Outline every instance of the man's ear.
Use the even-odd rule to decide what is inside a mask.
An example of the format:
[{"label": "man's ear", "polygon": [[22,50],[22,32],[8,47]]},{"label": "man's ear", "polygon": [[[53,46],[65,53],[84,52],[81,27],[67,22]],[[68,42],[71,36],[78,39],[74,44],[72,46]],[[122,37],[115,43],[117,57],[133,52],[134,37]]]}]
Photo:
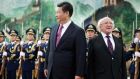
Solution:
[{"label": "man's ear", "polygon": [[67,16],[69,16],[69,12],[67,11],[65,12]]}]

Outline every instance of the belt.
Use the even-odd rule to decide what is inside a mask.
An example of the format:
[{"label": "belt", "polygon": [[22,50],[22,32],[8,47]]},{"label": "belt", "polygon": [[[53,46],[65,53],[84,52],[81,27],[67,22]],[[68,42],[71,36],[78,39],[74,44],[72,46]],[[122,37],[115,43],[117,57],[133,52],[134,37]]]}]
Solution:
[{"label": "belt", "polygon": [[22,60],[33,60],[35,59],[25,58]]},{"label": "belt", "polygon": [[16,60],[20,60],[18,58],[14,59],[16,58],[8,58],[10,57],[6,58],[9,60],[14,60],[12,61]]},{"label": "belt", "polygon": [[41,62],[45,62],[46,59],[45,58],[41,58]]}]

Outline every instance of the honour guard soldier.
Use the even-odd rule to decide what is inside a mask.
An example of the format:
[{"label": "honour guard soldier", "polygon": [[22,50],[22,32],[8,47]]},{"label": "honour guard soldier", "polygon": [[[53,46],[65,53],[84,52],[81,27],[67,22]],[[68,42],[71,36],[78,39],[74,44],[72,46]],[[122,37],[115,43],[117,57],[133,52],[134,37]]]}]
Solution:
[{"label": "honour guard soldier", "polygon": [[46,76],[44,74],[44,67],[45,59],[47,58],[45,58],[47,54],[46,49],[47,51],[49,37],[50,35],[50,30],[52,30],[48,27],[47,27],[43,29],[43,36],[41,37],[41,41],[38,41],[39,50],[38,53],[38,57],[40,57],[39,66],[39,72],[38,79],[46,79]]},{"label": "honour guard soldier", "polygon": [[[87,25],[84,29],[85,29],[85,33],[87,42],[87,50],[88,52],[88,46],[89,48],[88,44],[89,46],[89,41],[95,37],[97,36],[97,31],[96,27],[92,24]],[[89,79],[86,77],[88,77],[88,73],[86,73],[85,79]],[[86,53],[86,57],[88,57],[88,53],[87,51]],[[88,69],[87,67],[86,70]]]},{"label": "honour guard soldier", "polygon": [[[5,72],[3,71],[5,71],[4,67],[2,67],[3,52],[6,50],[4,49],[6,45],[5,44],[4,40],[5,38],[4,32],[2,31],[0,31],[0,79],[5,79]],[[4,64],[4,66],[5,66],[5,65]]]},{"label": "honour guard soldier", "polygon": [[[86,26],[85,29],[85,33],[87,41],[87,46],[90,45],[88,44],[90,40],[97,36],[97,31],[96,26],[92,25],[94,24],[90,24]],[[88,54],[87,52],[86,57]],[[88,51],[88,46],[87,49]]]},{"label": "honour guard soldier", "polygon": [[[136,29],[134,33],[134,38],[133,42],[132,42],[130,47],[128,51],[125,55],[125,59],[126,61],[130,59],[132,60],[132,61],[129,68],[130,78],[131,79],[140,79],[140,73],[139,73],[140,69],[139,70],[140,66],[135,64],[138,63],[139,65],[139,60],[136,60],[137,56],[139,59],[140,55],[140,29]],[[139,74],[138,75],[136,72],[137,70]]]},{"label": "honour guard soldier", "polygon": [[115,28],[112,32],[112,34],[118,38],[122,41],[122,32],[120,28]]},{"label": "honour guard soldier", "polygon": [[112,32],[112,34],[118,38],[122,37],[121,36],[121,31],[117,28],[115,28]]},{"label": "honour guard soldier", "polygon": [[46,42],[47,44],[50,36],[51,30],[51,28],[50,27],[47,27],[43,29],[43,37]]},{"label": "honour guard soldier", "polygon": [[36,33],[34,29],[33,28],[29,28],[29,30],[28,28],[26,32],[27,38],[27,43],[24,43],[22,47],[22,51],[20,53],[20,57],[23,56],[22,69],[22,79],[31,79],[34,77],[31,77],[35,75],[34,74],[33,72],[35,68],[35,60],[37,56],[37,46],[35,42],[35,37]]},{"label": "honour guard soldier", "polygon": [[21,37],[19,36],[17,36],[16,41],[17,44],[20,44],[21,40]]},{"label": "honour guard soldier", "polygon": [[16,79],[16,72],[18,68],[19,62],[18,57],[19,59],[20,51],[20,45],[18,44],[16,44],[16,40],[18,33],[16,30],[11,30],[9,33],[10,37],[10,41],[12,41],[7,45],[6,49],[7,55],[7,66],[6,64],[7,70],[7,79]]},{"label": "honour guard soldier", "polygon": [[85,29],[86,36],[87,40],[88,41],[96,36],[97,36],[97,32],[96,27],[92,24],[90,24],[86,26]]},{"label": "honour guard soldier", "polygon": [[[92,24],[87,25],[84,29],[85,29],[85,33],[87,41],[87,51],[88,49],[89,41],[95,37],[97,36],[97,31],[96,27]],[[88,56],[88,53],[86,53],[86,56]]]},{"label": "honour guard soldier", "polygon": [[124,54],[125,54],[127,50],[125,45],[123,41],[123,39],[122,32],[120,28],[115,28],[112,32],[113,35],[121,40],[124,47]]}]

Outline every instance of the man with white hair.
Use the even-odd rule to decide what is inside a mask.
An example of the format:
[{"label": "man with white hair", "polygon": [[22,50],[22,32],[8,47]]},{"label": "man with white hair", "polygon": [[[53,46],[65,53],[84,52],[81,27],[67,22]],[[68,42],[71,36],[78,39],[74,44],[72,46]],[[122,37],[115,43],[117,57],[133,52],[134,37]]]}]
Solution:
[{"label": "man with white hair", "polygon": [[111,18],[107,17],[104,17],[98,21],[98,23],[97,27],[100,33],[99,35],[91,40],[89,44],[90,44],[89,47],[89,52],[88,50],[89,54],[88,56],[89,78],[87,79],[127,79],[126,76],[125,63],[123,59],[123,45],[121,41],[117,38],[112,35],[112,31],[114,27],[114,22]]}]

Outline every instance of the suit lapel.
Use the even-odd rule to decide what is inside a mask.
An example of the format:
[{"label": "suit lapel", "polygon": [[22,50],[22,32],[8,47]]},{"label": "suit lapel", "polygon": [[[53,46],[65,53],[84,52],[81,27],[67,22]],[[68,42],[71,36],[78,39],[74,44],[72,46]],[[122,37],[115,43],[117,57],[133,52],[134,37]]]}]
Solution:
[{"label": "suit lapel", "polygon": [[115,48],[113,52],[114,55],[117,54],[117,50],[120,50],[118,49],[119,45],[118,41],[113,35],[113,37],[115,44]]},{"label": "suit lapel", "polygon": [[73,27],[74,23],[72,21],[71,23],[66,30],[60,40],[60,42],[59,42],[57,47],[59,47],[59,45],[61,45],[68,36],[69,38],[69,33],[70,35],[73,31],[74,29],[74,25]]},{"label": "suit lapel", "polygon": [[[113,36],[113,39],[115,44],[115,49],[114,49],[112,54],[114,56],[117,54],[117,52],[119,49],[118,49],[119,48],[119,43],[116,37]],[[104,41],[105,48],[109,53],[111,55],[106,44],[106,45],[104,40],[103,37],[102,38],[103,41]],[[102,35],[101,35],[102,36]]]},{"label": "suit lapel", "polygon": [[58,25],[56,25],[53,32],[51,32],[52,34],[52,40],[51,38],[53,46],[53,50],[55,50],[56,46],[56,39],[58,27]]},{"label": "suit lapel", "polygon": [[[101,33],[98,35],[100,35],[101,41],[104,47],[102,48],[106,48],[105,49],[110,56],[111,56],[111,54],[107,46]],[[113,51],[113,53],[114,53],[114,52]]]},{"label": "suit lapel", "polygon": [[110,53],[106,44],[103,37],[101,33],[98,35],[100,35],[101,41],[106,51],[108,51],[109,53],[110,55]]}]

